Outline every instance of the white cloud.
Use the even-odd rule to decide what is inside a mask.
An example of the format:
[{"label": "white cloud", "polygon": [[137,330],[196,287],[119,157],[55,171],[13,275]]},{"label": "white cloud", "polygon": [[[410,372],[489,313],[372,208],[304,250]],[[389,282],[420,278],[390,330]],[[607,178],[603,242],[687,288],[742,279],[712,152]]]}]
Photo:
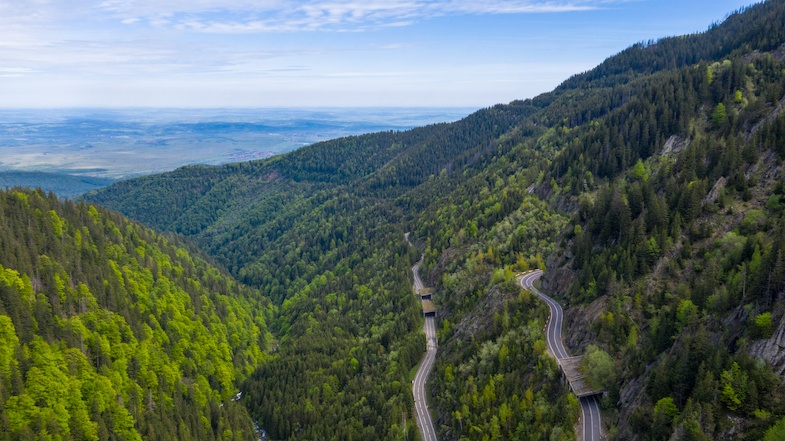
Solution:
[{"label": "white cloud", "polygon": [[541,13],[552,13],[596,9],[610,3],[623,3],[631,0],[361,0],[166,0],[0,0],[0,30],[24,26],[31,31],[52,31],[76,25],[86,28],[108,26],[113,24],[205,33],[257,33],[311,31],[360,31],[379,28],[408,26],[418,21],[440,16]]},{"label": "white cloud", "polygon": [[145,23],[160,27],[172,26],[178,29],[202,32],[227,33],[285,32],[323,30],[341,31],[362,30],[392,26],[407,26],[415,21],[439,16],[462,15],[553,13],[591,10],[613,3],[622,3],[630,0],[391,0],[336,0],[324,1],[310,0],[292,1],[270,0],[108,0],[96,4],[91,10],[128,24],[138,23],[142,17]]},{"label": "white cloud", "polygon": [[0,67],[0,78],[13,78],[24,77],[25,75],[33,72],[32,69],[19,67]]},{"label": "white cloud", "polygon": [[97,4],[96,9],[115,14],[131,14],[137,16],[150,16],[172,14],[198,14],[219,11],[248,11],[269,10],[279,8],[285,8],[290,2],[275,0],[107,0]]}]

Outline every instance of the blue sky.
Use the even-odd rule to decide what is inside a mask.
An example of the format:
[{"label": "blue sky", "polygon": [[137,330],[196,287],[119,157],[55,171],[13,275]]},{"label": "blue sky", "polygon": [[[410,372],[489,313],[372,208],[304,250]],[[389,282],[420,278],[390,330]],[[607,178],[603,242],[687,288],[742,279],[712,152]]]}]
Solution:
[{"label": "blue sky", "polygon": [[751,1],[717,0],[339,0],[324,1],[234,0],[0,0],[0,107],[280,107],[437,106],[483,107],[530,97],[549,90],[574,73],[585,71],[635,42],[700,31]]}]

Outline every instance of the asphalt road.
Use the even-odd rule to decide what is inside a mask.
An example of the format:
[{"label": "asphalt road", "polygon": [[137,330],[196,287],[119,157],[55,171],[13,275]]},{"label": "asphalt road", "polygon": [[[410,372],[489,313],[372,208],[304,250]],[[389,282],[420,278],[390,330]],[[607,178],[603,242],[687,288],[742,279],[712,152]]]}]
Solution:
[{"label": "asphalt road", "polygon": [[[427,341],[427,347],[425,356],[415,376],[413,383],[413,393],[415,404],[415,415],[421,435],[422,441],[437,441],[437,439],[432,420],[431,415],[428,409],[426,390],[425,387],[428,376],[435,361],[437,349],[437,344],[434,317],[425,317],[423,330],[426,335]],[[424,287],[418,273],[419,267],[423,260],[422,256],[420,260],[412,268],[414,281],[413,288],[416,292]],[[408,232],[405,236],[408,243]]]},{"label": "asphalt road", "polygon": [[421,264],[423,260],[424,255],[419,262],[417,262],[412,268],[412,269],[414,276],[414,280],[413,289],[414,289],[416,293],[421,289],[425,289],[422,281],[418,274],[419,267]]},{"label": "asphalt road", "polygon": [[431,416],[428,407],[425,385],[429,374],[435,360],[437,351],[435,325],[433,317],[426,317],[424,327],[427,338],[427,349],[426,354],[416,374],[413,384],[413,392],[415,403],[415,411],[421,435],[423,441],[436,441],[437,439]]},{"label": "asphalt road", "polygon": [[[563,325],[563,312],[560,304],[534,287],[533,283],[542,276],[542,270],[534,270],[523,275],[520,280],[520,284],[524,288],[536,293],[540,298],[548,304],[550,311],[550,316],[546,329],[546,342],[548,347],[551,352],[559,361],[570,356],[564,347],[562,340],[561,332]],[[583,441],[601,441],[601,424],[599,404],[595,396],[585,397],[580,399],[582,417]]]}]

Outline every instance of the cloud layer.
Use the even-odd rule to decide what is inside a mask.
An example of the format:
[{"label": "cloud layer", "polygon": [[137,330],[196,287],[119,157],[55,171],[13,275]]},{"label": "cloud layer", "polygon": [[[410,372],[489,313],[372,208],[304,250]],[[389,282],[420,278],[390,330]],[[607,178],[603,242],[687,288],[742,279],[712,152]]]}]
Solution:
[{"label": "cloud layer", "polygon": [[76,0],[67,1],[22,0],[1,0],[0,15],[9,23],[49,22],[75,20],[79,18],[98,21],[113,20],[128,25],[147,25],[207,32],[287,32],[309,30],[353,31],[390,26],[402,26],[415,21],[441,16],[468,14],[483,15],[492,14],[552,13],[590,10],[614,3],[621,3],[626,0],[397,0],[336,0],[320,1],[310,0],[294,1],[272,0]]},{"label": "cloud layer", "polygon": [[[324,1],[240,0],[0,0],[0,29],[5,37],[0,42],[0,76],[51,75],[60,76],[70,73],[97,75],[121,75],[156,74],[166,72],[194,73],[259,71],[260,61],[293,56],[303,59],[308,51],[314,54],[335,51],[329,44],[303,49],[260,48],[246,41],[228,42],[232,35],[250,35],[293,34],[314,32],[343,33],[406,26],[436,17],[465,15],[548,13],[588,10],[624,0],[331,0]],[[385,50],[395,50],[412,43],[390,42],[381,47]],[[279,72],[291,67],[267,63],[264,69]]]},{"label": "cloud layer", "polygon": [[468,14],[484,15],[494,14],[550,13],[593,9],[609,1],[580,1],[495,0],[483,1],[451,0],[432,1],[416,0],[345,0],[286,2],[273,0],[259,4],[249,4],[245,1],[223,2],[206,0],[193,4],[170,1],[161,5],[151,0],[125,6],[124,14],[130,14],[137,18],[154,20],[162,16],[172,17],[172,25],[207,32],[283,32],[325,30],[338,31],[357,31],[390,26],[404,26],[416,21],[441,16]]}]

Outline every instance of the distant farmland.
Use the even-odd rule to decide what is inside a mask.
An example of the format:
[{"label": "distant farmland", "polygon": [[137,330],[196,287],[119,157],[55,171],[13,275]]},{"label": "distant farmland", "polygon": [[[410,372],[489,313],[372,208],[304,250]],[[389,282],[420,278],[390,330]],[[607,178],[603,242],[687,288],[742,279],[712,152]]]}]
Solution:
[{"label": "distant farmland", "polygon": [[340,137],[385,130],[403,130],[432,123],[452,121],[467,115],[473,109],[452,109],[395,108],[391,109],[319,109],[311,110],[289,109],[169,109],[87,110],[83,109],[49,110],[0,110],[0,176],[0,186],[39,186],[63,196],[71,197],[118,180],[141,175],[164,172],[189,164],[215,164],[260,159],[293,150],[304,145]]}]

